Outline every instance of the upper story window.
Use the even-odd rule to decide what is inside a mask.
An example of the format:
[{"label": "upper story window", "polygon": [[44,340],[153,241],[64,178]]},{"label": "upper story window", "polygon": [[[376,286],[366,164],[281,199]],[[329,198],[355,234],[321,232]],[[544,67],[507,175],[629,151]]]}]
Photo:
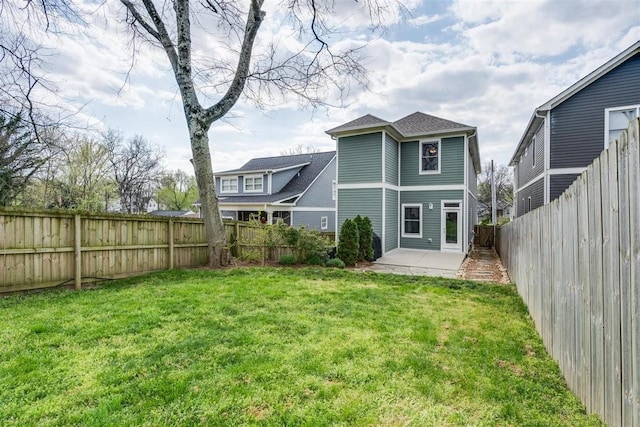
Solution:
[{"label": "upper story window", "polygon": [[440,141],[424,141],[420,143],[420,150],[421,154],[420,159],[420,174],[440,173]]},{"label": "upper story window", "polygon": [[263,178],[260,174],[259,176],[245,176],[244,181],[244,192],[263,192]]},{"label": "upper story window", "polygon": [[609,143],[617,139],[622,131],[627,129],[629,125],[629,122],[635,118],[640,117],[640,105],[635,105],[631,106],[619,107],[605,109],[605,147],[609,146]]},{"label": "upper story window", "polygon": [[238,191],[238,178],[236,177],[230,177],[228,178],[222,177],[220,181],[221,181],[221,193],[237,193]]},{"label": "upper story window", "polygon": [[535,168],[536,164],[536,138],[534,135],[531,142],[532,158],[532,168]]},{"label": "upper story window", "polygon": [[334,179],[332,182],[332,200],[337,200],[337,183]]}]

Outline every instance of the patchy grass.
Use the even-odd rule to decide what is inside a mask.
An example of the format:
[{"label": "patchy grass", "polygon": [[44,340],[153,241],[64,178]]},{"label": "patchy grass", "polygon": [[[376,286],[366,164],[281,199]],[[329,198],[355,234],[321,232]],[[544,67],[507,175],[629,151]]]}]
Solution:
[{"label": "patchy grass", "polygon": [[4,425],[354,425],[359,426],[386,425],[600,426],[598,418],[585,415],[584,408],[567,389],[555,363],[548,357],[514,288],[432,278],[400,276],[321,269],[251,268],[215,271],[172,271],[116,282],[83,292],[55,291],[0,298],[0,417]]}]

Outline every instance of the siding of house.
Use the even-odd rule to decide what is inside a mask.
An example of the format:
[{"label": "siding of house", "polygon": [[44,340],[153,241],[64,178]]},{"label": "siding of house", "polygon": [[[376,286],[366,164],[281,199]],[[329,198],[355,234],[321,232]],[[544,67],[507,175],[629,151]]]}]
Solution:
[{"label": "siding of house", "polygon": [[528,141],[527,154],[520,157],[516,166],[515,171],[517,175],[517,181],[519,186],[522,186],[526,184],[543,173],[544,169],[544,139],[545,135],[543,123],[536,132],[535,137],[535,168],[533,161],[534,157],[532,141]]},{"label": "siding of house", "polygon": [[[444,190],[442,191],[401,191],[400,198],[400,205],[405,204],[422,204],[422,210],[423,214],[422,223],[422,238],[410,238],[400,237],[400,247],[405,248],[434,250],[439,251],[441,247],[441,200],[464,200],[464,191],[460,190]],[[433,203],[433,209],[429,209],[429,203]],[[464,204],[462,204],[462,212],[464,213]]]},{"label": "siding of house", "polygon": [[441,138],[440,174],[426,174],[422,175],[419,173],[420,165],[419,141],[414,141],[402,143],[401,150],[401,186],[430,185],[439,185],[464,184],[464,158],[465,154],[464,145],[464,136],[456,137]]},{"label": "siding of house", "polygon": [[[292,213],[292,225],[298,227],[304,226],[310,229],[315,229],[321,231],[329,231],[327,232],[335,231],[335,211],[298,211],[294,210]],[[321,230],[321,217],[327,217],[328,221],[328,229],[324,230]]]},{"label": "siding of house", "polygon": [[336,159],[334,158],[306,191],[303,196],[299,198],[296,204],[296,207],[335,207],[335,202],[332,198],[332,182],[335,178],[336,170]]},{"label": "siding of house", "polygon": [[339,168],[338,184],[355,183],[382,183],[382,132],[375,133],[342,137],[338,138],[337,146],[338,160],[341,164],[350,166]]},{"label": "siding of house", "polygon": [[[288,170],[272,174],[272,186],[271,193],[273,194],[279,192],[302,168],[297,168]],[[268,188],[265,188],[265,191],[268,191]],[[266,180],[265,183],[266,186]]]},{"label": "siding of house", "polygon": [[[605,108],[633,105],[640,104],[640,54],[637,54],[615,69],[600,78],[552,110],[551,119],[550,168],[586,167],[600,154],[604,147]],[[560,194],[556,183],[556,192],[550,195],[552,200]]]},{"label": "siding of house", "polygon": [[385,181],[383,182],[389,183],[394,185],[398,185],[398,168],[399,148],[399,144],[397,141],[387,134],[386,133],[385,144]]},{"label": "siding of house", "polygon": [[399,221],[398,217],[399,211],[399,207],[398,203],[399,199],[399,195],[397,191],[389,189],[385,189],[385,194],[386,198],[385,203],[385,243],[384,251],[387,252],[392,250],[398,248],[398,240],[399,232],[398,227]]},{"label": "siding of house", "polygon": [[477,203],[475,199],[469,197],[469,201],[467,207],[467,226],[468,236],[467,247],[463,247],[463,250],[466,250],[471,245],[473,241],[474,231],[474,225],[476,224],[477,216]]},{"label": "siding of house", "polygon": [[477,196],[477,176],[475,170],[473,166],[471,154],[467,152],[467,174],[468,190],[475,196]]},{"label": "siding of house", "polygon": [[556,175],[550,175],[550,202],[558,198],[575,180],[578,176],[578,174],[561,174]]},{"label": "siding of house", "polygon": [[379,236],[382,236],[382,188],[374,188],[370,189],[338,189],[338,234],[346,218],[353,219],[356,215],[367,216],[371,219],[374,232]]},{"label": "siding of house", "polygon": [[531,197],[531,211],[544,204],[544,179],[541,179],[522,190],[517,192],[516,196],[517,210],[517,217],[529,212],[528,205],[528,198]]}]

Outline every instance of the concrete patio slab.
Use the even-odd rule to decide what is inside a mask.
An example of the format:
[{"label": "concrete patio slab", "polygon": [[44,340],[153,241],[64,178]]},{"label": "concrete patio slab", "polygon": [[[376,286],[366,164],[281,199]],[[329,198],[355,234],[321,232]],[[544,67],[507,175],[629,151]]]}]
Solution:
[{"label": "concrete patio slab", "polygon": [[461,265],[464,260],[466,255],[462,253],[454,253],[434,251],[407,249],[401,248],[389,252],[377,260],[372,263],[371,270],[382,272],[387,272],[399,274],[436,276],[443,277],[455,278]]}]

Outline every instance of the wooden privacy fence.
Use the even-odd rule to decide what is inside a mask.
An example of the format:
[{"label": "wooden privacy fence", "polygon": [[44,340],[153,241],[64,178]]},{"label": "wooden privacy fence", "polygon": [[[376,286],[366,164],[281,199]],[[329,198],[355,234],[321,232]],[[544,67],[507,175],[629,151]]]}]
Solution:
[{"label": "wooden privacy fence", "polygon": [[635,119],[618,140],[611,144],[560,198],[499,228],[496,243],[501,258],[527,306],[548,351],[558,362],[569,386],[582,401],[590,412],[599,414],[607,425],[640,427],[640,119]]},{"label": "wooden privacy fence", "polygon": [[[125,277],[146,272],[173,268],[203,266],[209,261],[204,224],[201,219],[194,218],[78,213],[63,211],[28,211],[12,208],[5,208],[0,211],[0,293],[73,284],[79,289],[83,282]],[[233,256],[241,257],[252,252],[258,252],[263,259],[276,260],[283,254],[291,254],[291,249],[286,247],[265,249],[260,237],[264,226],[234,221],[225,221],[226,238]]]}]

